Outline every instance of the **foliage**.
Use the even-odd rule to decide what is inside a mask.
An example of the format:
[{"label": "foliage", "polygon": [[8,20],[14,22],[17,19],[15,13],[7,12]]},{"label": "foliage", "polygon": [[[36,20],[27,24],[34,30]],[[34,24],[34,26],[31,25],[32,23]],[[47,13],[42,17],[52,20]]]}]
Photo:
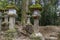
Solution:
[{"label": "foliage", "polygon": [[[56,11],[56,3],[54,6],[53,3],[53,2],[46,5],[44,5],[43,10],[41,14],[41,18],[40,21],[41,25],[56,25],[57,16]],[[46,3],[45,2],[45,4],[46,4]]]},{"label": "foliage", "polygon": [[6,8],[9,8],[7,9],[12,8],[13,8],[17,10],[18,10],[17,6],[13,3],[15,2],[11,2],[10,4],[7,4]]},{"label": "foliage", "polygon": [[4,1],[1,0],[0,3],[0,8],[1,10],[5,10],[6,8],[7,3],[8,5],[7,0],[2,0]]},{"label": "foliage", "polygon": [[[40,23],[41,23],[41,25],[50,25],[53,24],[54,25],[57,23],[55,22],[57,18],[57,16],[56,16],[56,9],[54,9],[56,7],[57,0],[49,0],[47,4],[46,0],[43,0],[44,3],[44,7],[42,8],[42,6],[39,4],[39,0],[36,0],[36,4],[35,5],[30,5],[29,8],[31,10],[32,13],[32,10],[34,10],[34,9],[39,9],[41,11],[42,9],[41,18],[40,18]],[[25,3],[27,2],[23,0],[19,0],[17,4],[15,4],[15,2],[12,0],[12,2],[9,5],[8,0],[0,0],[0,10],[6,10],[6,9],[9,9],[11,6],[12,8],[16,8],[18,11],[17,11],[17,14],[18,14],[17,20],[21,21],[21,19],[24,20],[25,17],[23,19],[22,16],[25,16],[25,12],[24,12],[24,9],[26,12],[25,7],[26,7],[26,4]],[[34,19],[31,17],[31,22],[32,22],[32,24],[35,24],[33,23]],[[21,10],[23,11],[22,13]],[[20,3],[20,1],[22,2]],[[58,22],[57,22],[58,23]]]}]

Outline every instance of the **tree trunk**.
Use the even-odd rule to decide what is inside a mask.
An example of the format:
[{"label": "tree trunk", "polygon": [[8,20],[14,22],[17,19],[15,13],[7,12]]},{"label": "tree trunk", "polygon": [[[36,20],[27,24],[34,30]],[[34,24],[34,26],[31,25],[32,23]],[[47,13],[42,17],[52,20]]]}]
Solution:
[{"label": "tree trunk", "polygon": [[23,27],[26,23],[26,18],[27,18],[26,14],[28,11],[28,2],[30,1],[26,0],[22,0],[22,21],[21,19]]}]

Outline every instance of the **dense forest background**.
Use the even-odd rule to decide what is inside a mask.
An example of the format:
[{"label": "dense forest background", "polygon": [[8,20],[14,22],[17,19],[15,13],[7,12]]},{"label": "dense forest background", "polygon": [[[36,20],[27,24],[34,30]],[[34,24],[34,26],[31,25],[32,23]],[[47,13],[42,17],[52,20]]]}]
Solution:
[{"label": "dense forest background", "polygon": [[[40,20],[39,20],[39,25],[41,25],[41,26],[45,26],[45,25],[59,25],[60,24],[60,9],[59,9],[60,7],[59,7],[60,5],[59,3],[60,3],[60,1],[59,0],[38,0],[39,4],[42,6],[42,11],[40,13],[41,14]],[[0,8],[4,8],[4,10],[6,5],[7,5],[12,2],[12,4],[15,4],[17,7],[18,8],[17,14],[19,15],[16,18],[17,21],[20,21],[22,24],[25,24],[26,22],[23,22],[26,19],[26,16],[28,12],[30,12],[30,16],[32,14],[32,11],[30,11],[29,6],[32,5],[32,3],[31,0],[29,0],[27,1],[27,0],[0,0]],[[35,24],[33,23],[34,21],[33,17],[31,17],[31,22],[32,24]],[[58,7],[59,7],[59,8]]]},{"label": "dense forest background", "polygon": [[45,40],[51,40],[49,39],[54,40],[58,40],[56,39],[60,40],[60,0],[0,0],[0,39],[3,40],[42,40],[40,39]]}]

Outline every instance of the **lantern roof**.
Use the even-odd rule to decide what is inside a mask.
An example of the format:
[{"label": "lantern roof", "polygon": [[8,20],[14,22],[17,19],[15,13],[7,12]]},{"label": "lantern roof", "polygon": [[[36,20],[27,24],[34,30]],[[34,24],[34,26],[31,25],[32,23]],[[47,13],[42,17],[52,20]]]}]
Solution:
[{"label": "lantern roof", "polygon": [[8,9],[14,9],[18,10],[17,6],[13,4],[14,5],[11,4],[9,4],[5,7]]},{"label": "lantern roof", "polygon": [[0,8],[0,11],[7,11],[7,8]]},{"label": "lantern roof", "polygon": [[38,3],[34,5],[32,4],[29,8],[32,10],[39,9],[41,11],[42,10],[42,6]]}]

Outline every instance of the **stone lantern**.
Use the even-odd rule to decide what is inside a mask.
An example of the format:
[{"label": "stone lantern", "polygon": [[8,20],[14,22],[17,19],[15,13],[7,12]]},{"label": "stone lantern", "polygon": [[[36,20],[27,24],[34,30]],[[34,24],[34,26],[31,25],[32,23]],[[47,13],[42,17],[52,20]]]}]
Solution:
[{"label": "stone lantern", "polygon": [[8,14],[8,10],[5,10],[4,13],[4,20],[7,24],[8,22],[8,17],[7,12]]},{"label": "stone lantern", "polygon": [[5,9],[3,11],[2,23],[2,30],[4,30],[4,31],[8,29],[8,23],[9,25],[8,20],[8,14],[7,16],[8,11],[9,10]]},{"label": "stone lantern", "polygon": [[2,20],[2,10],[0,8],[0,30],[1,32],[1,28]]},{"label": "stone lantern", "polygon": [[27,24],[31,25],[30,19],[31,15],[27,15]]},{"label": "stone lantern", "polygon": [[17,13],[17,7],[14,5],[9,5],[7,6],[8,10],[9,22],[9,29],[14,29],[15,23],[15,17],[17,16],[16,11]]},{"label": "stone lantern", "polygon": [[30,9],[33,13],[32,16],[34,19],[34,31],[37,32],[38,32],[39,22],[40,12],[42,9],[41,5],[38,3],[39,2],[35,0],[34,4],[33,2],[31,6],[30,5]]},{"label": "stone lantern", "polygon": [[[44,35],[43,37],[42,33],[39,32],[39,17],[41,17],[39,13],[41,13],[39,12],[43,10],[42,9],[41,5],[37,2],[39,1],[34,0],[35,2],[30,6],[30,10],[33,12],[32,16],[34,19],[34,26],[33,27],[34,31],[32,35],[31,33],[31,37],[30,35],[31,39],[35,39],[34,40],[37,38],[38,40],[45,40]],[[41,38],[42,39],[40,39],[40,38]]]},{"label": "stone lantern", "polygon": [[5,9],[4,8],[0,8],[0,32],[2,28],[2,25],[4,25],[3,21],[2,23],[2,18],[4,18],[3,13],[4,15],[4,11]]},{"label": "stone lantern", "polygon": [[3,13],[7,11],[7,9],[2,7],[1,9],[0,7],[0,30],[4,29],[3,28],[3,27],[7,27],[6,23],[7,24],[6,20],[7,21],[9,20],[7,18],[9,17],[4,16],[8,14],[7,13]]},{"label": "stone lantern", "polygon": [[30,21],[31,16],[28,12],[27,18],[27,22],[25,30],[26,30],[27,35],[29,35],[33,33],[34,32],[33,29],[32,25]]}]

